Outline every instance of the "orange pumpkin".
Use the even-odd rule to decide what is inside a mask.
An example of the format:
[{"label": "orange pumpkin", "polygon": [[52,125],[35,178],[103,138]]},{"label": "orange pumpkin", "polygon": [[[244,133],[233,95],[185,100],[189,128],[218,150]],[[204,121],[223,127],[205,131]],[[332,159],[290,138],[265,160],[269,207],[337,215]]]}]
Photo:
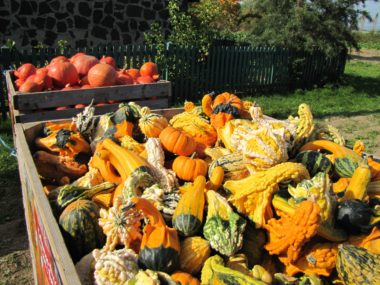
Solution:
[{"label": "orange pumpkin", "polygon": [[216,96],[214,100],[213,99],[212,108],[215,109],[218,105],[223,104],[227,104],[235,107],[240,111],[242,108],[243,107],[241,99],[235,95],[227,92],[225,92]]},{"label": "orange pumpkin", "polygon": [[174,160],[172,168],[173,170],[180,179],[187,181],[194,181],[197,176],[206,176],[207,172],[208,165],[207,164],[204,160],[198,158],[194,158],[195,154],[194,152],[193,155],[190,157],[183,156],[179,156]]},{"label": "orange pumpkin", "polygon": [[96,87],[111,86],[115,84],[117,75],[115,70],[111,65],[103,63],[98,63],[91,67],[88,72],[88,80],[89,82],[92,87]]},{"label": "orange pumpkin", "polygon": [[177,271],[171,275],[172,279],[173,279],[178,282],[182,285],[200,285],[200,281],[196,278],[191,275],[191,274],[179,271]]},{"label": "orange pumpkin", "polygon": [[181,131],[168,125],[160,134],[159,136],[162,146],[163,144],[164,149],[175,154],[184,156],[188,156],[192,154],[196,149],[196,143],[194,139],[188,135]]},{"label": "orange pumpkin", "polygon": [[235,118],[239,117],[241,112],[243,108],[243,104],[240,98],[233,94],[225,92],[218,95],[212,100],[212,94],[208,94],[203,97],[202,102],[202,106],[203,112],[209,116],[211,120],[211,125],[216,128],[223,127],[226,122]]}]

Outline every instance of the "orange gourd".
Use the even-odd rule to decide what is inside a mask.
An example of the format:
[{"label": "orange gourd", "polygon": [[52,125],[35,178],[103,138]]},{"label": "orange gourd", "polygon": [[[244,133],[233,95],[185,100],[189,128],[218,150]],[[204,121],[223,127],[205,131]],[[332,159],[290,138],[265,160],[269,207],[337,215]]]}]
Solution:
[{"label": "orange gourd", "polygon": [[239,117],[241,112],[243,108],[243,104],[240,98],[233,94],[226,92],[216,95],[215,99],[212,99],[212,94],[208,94],[203,97],[202,102],[202,108],[204,113],[210,117],[211,121],[211,125],[217,129],[224,126],[226,122],[235,118]]},{"label": "orange gourd", "polygon": [[183,156],[178,156],[174,161],[172,167],[173,170],[180,179],[187,181],[194,181],[197,176],[205,176],[207,173],[208,164],[203,160],[198,158],[194,158],[195,154],[194,152],[191,157]]},{"label": "orange gourd", "polygon": [[224,178],[224,169],[220,166],[216,166],[212,171],[212,173],[209,173],[209,180],[206,184],[206,189],[210,190],[214,190],[217,191],[221,186],[223,182]]},{"label": "orange gourd", "polygon": [[179,265],[179,260],[180,244],[177,232],[175,229],[168,227],[160,213],[151,202],[145,199],[137,197],[131,199],[132,206],[141,211],[148,218],[149,223],[145,226],[140,248],[139,261],[142,266],[149,269],[157,271],[163,271],[167,273],[171,273],[177,269]]},{"label": "orange gourd", "polygon": [[184,156],[188,156],[192,154],[196,149],[196,143],[194,139],[188,135],[177,129],[170,126],[168,126],[160,133],[159,137],[162,145],[163,145],[164,149],[175,154]]},{"label": "orange gourd", "polygon": [[171,275],[172,279],[173,279],[178,282],[182,285],[200,285],[200,281],[196,278],[194,277],[190,274],[185,272],[177,271]]}]

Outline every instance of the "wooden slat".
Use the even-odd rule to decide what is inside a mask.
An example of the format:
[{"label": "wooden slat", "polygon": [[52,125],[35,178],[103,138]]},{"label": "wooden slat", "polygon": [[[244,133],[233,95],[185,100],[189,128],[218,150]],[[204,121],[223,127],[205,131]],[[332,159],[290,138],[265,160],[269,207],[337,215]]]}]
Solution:
[{"label": "wooden slat", "polygon": [[[82,109],[69,108],[71,109],[56,111],[57,110],[47,111],[43,111],[32,113],[25,113],[27,114],[17,113],[15,115],[15,123],[26,123],[28,122],[39,121],[57,119],[64,119],[73,117],[77,114],[84,110]],[[160,108],[169,107],[169,98],[161,98],[161,99],[133,101],[142,106],[146,106],[155,109]],[[95,106],[95,115],[99,115],[115,111],[118,109],[119,104],[108,104],[103,106]]]},{"label": "wooden slat", "polygon": [[97,102],[103,102],[109,100],[137,100],[146,99],[154,97],[169,97],[170,82],[164,81],[160,81],[156,83],[136,85],[102,87],[98,88],[62,91],[40,92],[22,94],[17,92],[13,97],[13,104],[15,109],[24,111],[29,110],[34,110],[43,109],[61,106],[80,104],[89,104],[93,99],[95,103]]},{"label": "wooden slat", "polygon": [[43,191],[43,187],[40,180],[27,143],[22,125],[16,123],[15,127],[15,131],[17,146],[17,150],[19,163],[23,163],[25,166],[25,173],[20,174],[26,176],[27,185],[21,185],[29,191],[32,191],[35,205],[38,214],[41,219],[40,223],[42,224],[44,230],[50,245],[50,247],[60,274],[60,277],[64,285],[77,285],[81,284],[73,263],[65,245],[65,244],[56,220],[53,215],[48,199]]}]

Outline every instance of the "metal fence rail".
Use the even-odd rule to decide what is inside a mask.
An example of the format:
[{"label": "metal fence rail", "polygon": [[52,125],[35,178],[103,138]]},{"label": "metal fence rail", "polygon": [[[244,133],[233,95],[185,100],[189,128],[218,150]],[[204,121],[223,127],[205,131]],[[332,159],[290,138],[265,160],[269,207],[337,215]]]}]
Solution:
[{"label": "metal fence rail", "polygon": [[[296,51],[284,48],[270,47],[235,46],[212,46],[207,55],[201,55],[196,47],[181,48],[171,45],[167,45],[163,53],[159,56],[156,49],[146,45],[129,45],[125,46],[108,46],[82,49],[81,51],[95,56],[99,58],[103,55],[109,55],[114,57],[119,67],[139,67],[144,61],[155,61],[159,63],[161,77],[172,82],[173,90],[173,104],[187,100],[199,100],[204,93],[212,91],[220,92],[228,91],[246,95],[252,95],[257,92],[263,92],[275,90],[288,90],[296,88],[306,88],[336,80],[343,74],[348,51],[343,51],[337,56],[328,58],[322,52],[316,51],[312,53]],[[0,71],[15,68],[26,62],[30,62],[38,66],[43,66],[56,56],[61,55],[70,56],[79,51],[74,49],[66,49],[62,50],[55,48],[27,49],[20,51],[3,48],[0,51]],[[3,75],[0,80],[0,101],[3,118],[6,114],[6,91]]]}]

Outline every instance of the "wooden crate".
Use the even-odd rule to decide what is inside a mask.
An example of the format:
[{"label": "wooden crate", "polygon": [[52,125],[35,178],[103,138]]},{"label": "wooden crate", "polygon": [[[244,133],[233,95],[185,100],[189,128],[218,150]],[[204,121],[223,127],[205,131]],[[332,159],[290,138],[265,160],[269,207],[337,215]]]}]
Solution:
[{"label": "wooden crate", "polygon": [[[81,284],[73,262],[65,245],[64,240],[45,193],[35,165],[32,156],[34,150],[34,140],[40,133],[45,122],[33,122],[24,124],[16,123],[14,126],[14,141],[17,152],[18,165],[23,197],[23,201],[31,255],[32,259],[34,279],[35,284],[52,284],[77,285]],[[161,114],[169,119],[178,113],[183,111],[182,107],[175,109],[166,109],[154,110],[155,113]],[[66,120],[59,120],[60,123]]]},{"label": "wooden crate", "polygon": [[[93,99],[94,104],[110,100],[127,102],[134,101],[142,106],[147,106],[153,109],[157,109],[168,108],[171,103],[171,82],[163,80],[150,84],[127,85],[82,89],[59,91],[51,91],[27,93],[21,93],[16,91],[13,83],[14,79],[12,70],[6,73],[6,81],[8,92],[8,99],[12,122],[15,123],[23,123],[47,120],[71,118],[83,110],[73,108],[58,111],[54,108],[61,106],[73,106],[77,104],[82,104],[89,105]],[[117,110],[119,103],[115,104],[108,104],[104,106],[95,106],[95,114],[99,115]]]}]

